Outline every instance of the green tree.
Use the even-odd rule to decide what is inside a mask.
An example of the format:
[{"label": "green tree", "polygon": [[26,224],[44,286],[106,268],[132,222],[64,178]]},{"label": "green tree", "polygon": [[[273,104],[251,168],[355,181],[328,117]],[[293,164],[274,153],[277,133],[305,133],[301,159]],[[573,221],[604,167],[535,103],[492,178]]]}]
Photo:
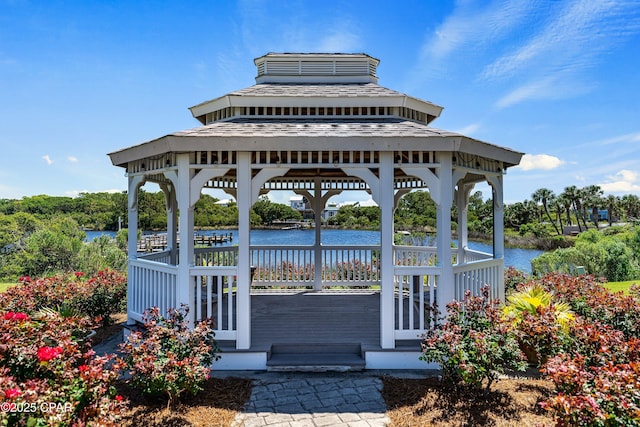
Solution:
[{"label": "green tree", "polygon": [[537,203],[541,203],[544,211],[549,221],[553,226],[555,230],[557,235],[560,235],[561,233],[557,226],[557,225],[550,215],[548,207],[550,203],[551,204],[555,202],[555,194],[551,190],[544,188],[540,188],[533,193],[532,196],[533,201]]},{"label": "green tree", "polygon": [[24,247],[18,256],[22,270],[22,274],[37,276],[53,273],[71,271],[76,267],[78,255],[85,239],[85,234],[74,220],[68,216],[60,216],[52,219],[43,227],[35,231],[25,239]]},{"label": "green tree", "polygon": [[303,219],[301,213],[287,205],[272,202],[265,196],[259,199],[252,207],[253,212],[261,218],[261,224],[269,225],[276,221],[294,220],[299,221]]}]

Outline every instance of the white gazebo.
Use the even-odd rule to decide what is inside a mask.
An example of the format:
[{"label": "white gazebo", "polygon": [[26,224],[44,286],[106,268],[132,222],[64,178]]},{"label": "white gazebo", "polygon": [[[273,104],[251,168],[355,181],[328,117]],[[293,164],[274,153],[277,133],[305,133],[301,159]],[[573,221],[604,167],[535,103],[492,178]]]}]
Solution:
[{"label": "white gazebo", "polygon": [[[128,178],[129,230],[128,321],[139,322],[145,309],[155,305],[164,310],[184,304],[191,306],[190,321],[213,316],[216,320],[216,337],[226,350],[216,366],[222,369],[274,369],[279,366],[338,365],[365,368],[426,368],[419,360],[419,337],[431,326],[427,307],[435,302],[442,308],[450,301],[488,284],[494,297],[503,298],[503,177],[507,169],[519,163],[522,153],[429,126],[442,112],[442,107],[378,85],[376,71],[379,61],[367,54],[316,54],[270,53],[254,60],[257,70],[256,84],[195,106],[189,110],[202,125],[111,153],[112,163],[125,169]],[[275,190],[290,190],[310,201],[316,217],[315,245],[254,246],[250,244],[250,208],[260,195]],[[352,190],[368,191],[381,210],[380,245],[371,246],[327,246],[321,244],[321,214],[331,196]],[[203,189],[220,189],[236,199],[239,213],[237,247],[195,247],[194,242],[193,211]],[[434,247],[394,246],[394,209],[401,197],[414,189],[427,189],[437,206],[437,235]],[[167,250],[145,255],[137,253],[138,189],[146,182],[157,183],[165,194],[168,219]],[[467,205],[470,192],[478,182],[487,182],[493,189],[494,253],[481,253],[467,248]],[[458,244],[452,248],[451,206],[456,203]]]}]

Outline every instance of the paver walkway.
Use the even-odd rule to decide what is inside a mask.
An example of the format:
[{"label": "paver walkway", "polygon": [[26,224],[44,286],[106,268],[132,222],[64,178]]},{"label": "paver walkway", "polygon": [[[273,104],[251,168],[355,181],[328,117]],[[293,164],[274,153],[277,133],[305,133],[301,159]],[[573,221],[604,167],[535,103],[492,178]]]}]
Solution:
[{"label": "paver walkway", "polygon": [[256,426],[283,427],[318,427],[322,426],[341,427],[378,427],[387,426],[389,422],[386,412],[386,405],[381,395],[382,383],[379,377],[362,373],[347,374],[318,373],[260,374],[253,381],[252,395],[243,412],[236,417],[234,427],[252,427]]}]

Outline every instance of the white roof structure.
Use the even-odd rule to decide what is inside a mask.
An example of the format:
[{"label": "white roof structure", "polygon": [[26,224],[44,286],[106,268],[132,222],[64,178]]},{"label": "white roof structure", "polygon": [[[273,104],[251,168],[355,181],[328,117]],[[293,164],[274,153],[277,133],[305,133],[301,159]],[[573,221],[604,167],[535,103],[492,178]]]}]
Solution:
[{"label": "white roof structure", "polygon": [[202,103],[190,108],[192,114],[203,126],[169,134],[161,138],[111,153],[111,160],[116,165],[126,167],[127,163],[147,157],[155,157],[172,152],[186,152],[226,150],[231,146],[236,150],[304,150],[310,147],[336,151],[347,147],[351,150],[449,151],[488,158],[500,162],[501,171],[518,163],[522,153],[452,132],[438,129],[430,126],[443,110],[440,106],[378,85],[376,71],[379,60],[365,54],[336,54],[270,53],[255,60],[258,69],[257,84]]}]

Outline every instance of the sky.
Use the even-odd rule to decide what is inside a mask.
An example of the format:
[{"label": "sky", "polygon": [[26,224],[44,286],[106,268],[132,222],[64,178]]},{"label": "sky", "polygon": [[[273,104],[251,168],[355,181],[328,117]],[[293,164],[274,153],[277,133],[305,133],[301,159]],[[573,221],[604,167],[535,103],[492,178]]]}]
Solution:
[{"label": "sky", "polygon": [[107,153],[200,125],[187,108],[256,83],[253,59],[269,52],[363,52],[380,59],[378,84],[445,107],[434,126],[526,153],[519,167],[509,169],[505,177],[505,203],[527,200],[537,188],[548,188],[558,194],[567,186],[600,185],[606,194],[640,194],[640,2],[636,0],[486,0],[434,1],[419,0],[387,1],[155,1],[46,1],[0,0],[0,198],[18,199],[32,195],[76,196],[82,192],[125,191],[127,180],[122,169],[111,165]]}]

